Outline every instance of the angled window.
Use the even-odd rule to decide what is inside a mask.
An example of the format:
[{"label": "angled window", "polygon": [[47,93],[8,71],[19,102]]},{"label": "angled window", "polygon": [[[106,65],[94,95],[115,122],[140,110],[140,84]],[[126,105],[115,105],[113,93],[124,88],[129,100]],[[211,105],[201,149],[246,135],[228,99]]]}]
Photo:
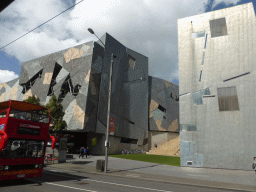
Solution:
[{"label": "angled window", "polygon": [[204,64],[205,52],[203,52],[202,60],[201,65],[203,65]]},{"label": "angled window", "polygon": [[160,110],[163,112],[166,112],[166,110],[163,106],[159,105],[158,108]]},{"label": "angled window", "polygon": [[227,31],[226,20],[223,16],[223,18],[216,19],[208,21],[210,22],[210,26],[211,36],[212,38],[216,37],[223,36],[227,35]]},{"label": "angled window", "polygon": [[135,139],[125,138],[121,137],[121,141],[119,142],[123,143],[136,144],[137,144],[138,140],[139,139]]},{"label": "angled window", "polygon": [[202,79],[202,71],[201,69],[199,77],[199,81],[203,80]]},{"label": "angled window", "polygon": [[197,129],[196,125],[190,124],[180,124],[180,127],[181,131],[197,131]]},{"label": "angled window", "polygon": [[205,31],[199,31],[201,32],[192,33],[191,37],[194,38],[198,38],[206,36],[205,35]]},{"label": "angled window", "polygon": [[135,64],[136,59],[129,55],[128,56],[128,64],[129,68],[133,68],[134,70]]},{"label": "angled window", "polygon": [[219,111],[232,111],[239,110],[238,100],[236,88],[234,85],[233,87],[229,87],[217,88],[218,98],[219,107]]},{"label": "angled window", "polygon": [[193,104],[196,105],[202,105],[203,103],[202,96],[205,95],[210,95],[210,91],[209,88],[205,88],[207,89],[203,89],[196,92],[193,92],[192,95]]},{"label": "angled window", "polygon": [[205,36],[204,49],[206,49],[207,45],[207,41],[208,35],[206,32]]}]

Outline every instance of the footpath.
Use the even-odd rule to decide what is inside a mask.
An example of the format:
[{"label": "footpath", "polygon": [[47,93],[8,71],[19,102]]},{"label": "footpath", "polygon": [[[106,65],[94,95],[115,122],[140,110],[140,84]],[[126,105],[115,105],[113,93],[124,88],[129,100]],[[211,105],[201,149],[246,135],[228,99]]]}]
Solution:
[{"label": "footpath", "polygon": [[105,160],[105,156],[91,156],[88,158],[79,159],[78,155],[74,155],[72,159],[67,159],[67,163],[57,163],[56,160],[54,164],[50,163],[46,163],[46,170],[55,170],[83,171],[83,173],[97,174],[139,179],[149,180],[179,184],[188,185],[199,186],[203,186],[222,189],[227,189],[243,191],[256,191],[256,175],[254,171],[233,170],[221,169],[199,168],[183,167],[179,167],[139,161],[130,160],[118,158],[108,157],[108,169],[107,173],[99,171],[96,171],[96,164],[97,160]]}]

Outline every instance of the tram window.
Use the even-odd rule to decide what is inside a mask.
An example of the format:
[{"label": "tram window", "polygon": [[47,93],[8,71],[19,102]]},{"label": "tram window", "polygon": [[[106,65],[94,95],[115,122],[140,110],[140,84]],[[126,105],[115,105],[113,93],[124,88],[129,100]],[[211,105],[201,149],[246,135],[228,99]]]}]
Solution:
[{"label": "tram window", "polygon": [[2,111],[4,112],[0,112],[0,118],[5,118],[7,114],[7,111]]}]

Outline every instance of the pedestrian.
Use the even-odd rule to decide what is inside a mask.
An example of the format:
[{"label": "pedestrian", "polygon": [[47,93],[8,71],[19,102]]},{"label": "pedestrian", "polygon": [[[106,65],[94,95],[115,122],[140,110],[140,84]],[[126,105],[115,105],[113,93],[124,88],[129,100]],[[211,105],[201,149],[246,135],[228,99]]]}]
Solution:
[{"label": "pedestrian", "polygon": [[252,168],[255,169],[255,171],[256,174],[256,170],[255,167],[256,169],[256,157],[254,157],[254,163],[252,164]]},{"label": "pedestrian", "polygon": [[82,156],[83,159],[84,155],[84,147],[81,147],[80,149],[80,153],[79,158]]},{"label": "pedestrian", "polygon": [[86,157],[86,159],[88,154],[88,158],[90,154],[89,153],[89,147],[87,147],[87,152]]},{"label": "pedestrian", "polygon": [[87,159],[87,150],[88,149],[84,148],[84,153],[86,156]]}]

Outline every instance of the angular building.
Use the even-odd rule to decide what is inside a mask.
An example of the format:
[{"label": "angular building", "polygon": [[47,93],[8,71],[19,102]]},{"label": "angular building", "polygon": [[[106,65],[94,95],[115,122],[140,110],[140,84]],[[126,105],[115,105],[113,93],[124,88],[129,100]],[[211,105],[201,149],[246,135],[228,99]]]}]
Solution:
[{"label": "angular building", "polygon": [[145,144],[148,134],[148,58],[132,50],[127,48],[112,37],[107,33],[100,39],[105,43],[105,47],[99,42],[90,42],[48,55],[23,63],[20,76],[19,78],[6,83],[0,84],[0,102],[5,101],[10,99],[22,101],[30,96],[34,95],[40,99],[41,104],[47,104],[52,94],[55,94],[63,106],[65,111],[64,119],[67,123],[67,133],[71,133],[74,138],[75,145],[79,146],[88,146],[93,154],[104,154],[104,147],[107,117],[109,77],[111,57],[112,53],[116,56],[113,63],[112,90],[111,94],[110,135],[110,154],[119,152],[124,149],[148,148]]},{"label": "angular building", "polygon": [[154,147],[156,145],[161,145],[179,136],[179,102],[178,104],[179,98],[179,87],[175,84],[159,78],[149,76],[149,122],[148,145],[149,149]]},{"label": "angular building", "polygon": [[255,61],[256,53],[256,22],[254,8],[252,3],[227,8],[177,20],[178,21],[178,35],[180,87],[179,86],[180,102],[180,140],[181,166],[204,167],[218,168],[241,169],[249,170],[256,155],[256,133],[255,129],[256,121],[256,92],[256,65]]}]

